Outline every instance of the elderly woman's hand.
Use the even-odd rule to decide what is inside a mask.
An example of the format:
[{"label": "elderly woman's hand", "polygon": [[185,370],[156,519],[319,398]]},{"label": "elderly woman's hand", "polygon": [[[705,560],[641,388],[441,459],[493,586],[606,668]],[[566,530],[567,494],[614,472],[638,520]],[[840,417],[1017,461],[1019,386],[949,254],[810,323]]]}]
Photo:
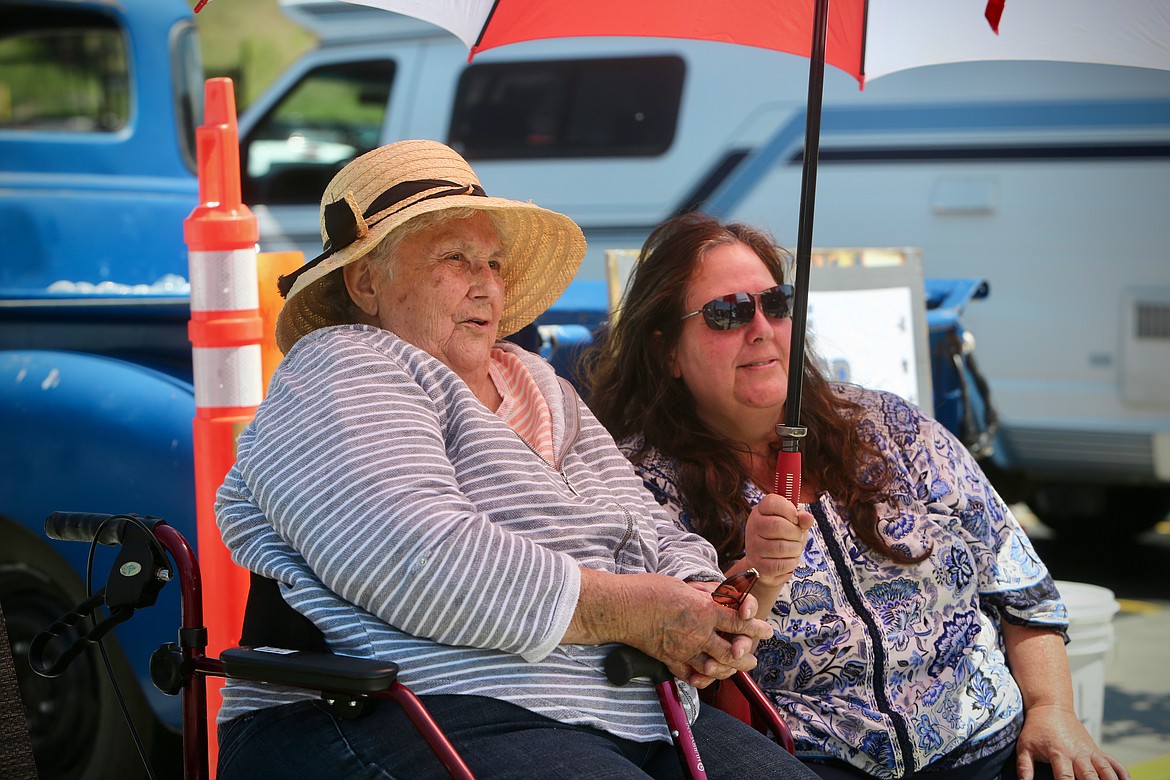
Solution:
[{"label": "elderly woman's hand", "polygon": [[[724,679],[741,670],[746,671],[755,666],[755,651],[760,639],[772,636],[770,627],[766,636],[722,633],[723,638],[731,643],[731,654],[733,658],[751,658],[751,668],[725,665],[705,654],[697,659],[692,659],[691,666],[694,671],[684,679],[695,687],[702,688],[719,679]],[[759,602],[751,593],[745,595],[737,611],[738,617],[753,624],[760,622],[752,620],[759,610]],[[695,581],[687,584],[701,592],[710,596],[720,583]]]},{"label": "elderly woman's hand", "polygon": [[761,594],[761,586],[779,589],[792,575],[799,561],[807,542],[808,532],[814,521],[811,514],[798,508],[781,495],[773,493],[764,496],[750,513],[745,528],[745,551],[744,566],[752,566],[761,574],[754,594]]},{"label": "elderly woman's hand", "polygon": [[618,575],[582,568],[581,594],[576,612],[562,642],[593,644],[618,642],[630,645],[664,662],[674,675],[699,687],[730,676],[736,671],[753,669],[757,661],[750,650],[754,643],[772,635],[771,628],[764,622],[747,617],[755,612],[757,605],[750,597],[738,612],[718,604],[711,598],[709,589],[696,587],[672,577],[656,574]]},{"label": "elderly woman's hand", "polygon": [[677,677],[697,687],[705,687],[715,680],[728,678],[737,671],[749,671],[757,665],[753,650],[759,641],[772,636],[772,629],[764,622],[754,619],[759,604],[749,595],[737,611],[717,604],[710,596],[717,583],[683,583],[673,578],[662,578],[658,575],[638,575],[666,581],[654,583],[656,589],[662,587],[662,594],[648,601],[643,608],[647,622],[638,621],[645,630],[640,637],[632,638],[626,642],[663,661]]}]

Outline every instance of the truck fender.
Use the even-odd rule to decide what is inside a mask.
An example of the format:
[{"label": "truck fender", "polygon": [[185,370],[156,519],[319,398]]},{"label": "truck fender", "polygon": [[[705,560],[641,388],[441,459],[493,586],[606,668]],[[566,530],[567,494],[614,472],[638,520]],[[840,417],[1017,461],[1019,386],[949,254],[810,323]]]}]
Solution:
[{"label": "truck fender", "polygon": [[[85,593],[78,588],[85,580],[89,546],[44,540],[43,519],[54,510],[136,513],[164,518],[188,538],[196,540],[192,424],[195,409],[192,383],[156,369],[105,356],[34,350],[0,351],[0,423],[5,446],[0,448],[0,563],[10,588],[4,595],[4,611],[11,630],[20,608],[8,606],[18,590],[32,612],[44,611],[47,621],[59,616],[47,612],[72,607]],[[157,606],[116,629],[117,655],[125,655],[138,689],[133,692],[156,723],[140,724],[139,730],[177,729],[182,716],[178,697],[166,697],[150,684],[148,665],[152,649],[172,639],[179,622],[178,588],[163,588]],[[105,581],[114,553],[102,547],[95,556],[92,576],[95,590]],[[76,750],[75,735],[68,735],[70,751],[55,743],[50,732],[41,744],[33,743],[39,757]],[[69,773],[84,767],[101,766],[92,755],[81,765],[61,768]],[[93,721],[100,724],[105,704],[98,696]],[[126,730],[114,715],[119,733]],[[128,756],[138,761],[131,746]]]}]

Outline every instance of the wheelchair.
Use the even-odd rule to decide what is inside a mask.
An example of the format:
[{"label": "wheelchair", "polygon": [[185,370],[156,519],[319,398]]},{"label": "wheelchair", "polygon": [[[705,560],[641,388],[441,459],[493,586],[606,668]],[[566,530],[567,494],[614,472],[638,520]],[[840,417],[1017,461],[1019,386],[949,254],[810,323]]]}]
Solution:
[{"label": "wheelchair", "polygon": [[[49,677],[61,674],[70,661],[139,609],[153,606],[162,587],[177,575],[180,589],[181,619],[177,643],[164,643],[151,656],[150,673],[153,684],[166,695],[182,695],[182,735],[185,780],[209,777],[206,678],[224,678],[272,683],[316,691],[341,717],[357,717],[372,700],[392,699],[401,709],[453,780],[472,780],[474,775],[415,694],[398,681],[398,663],[336,655],[328,651],[317,629],[282,600],[276,583],[253,574],[241,646],[225,649],[218,658],[207,656],[207,629],[203,626],[201,574],[194,550],[179,532],[157,517],[55,511],[45,521],[45,534],[52,539],[120,547],[105,586],[40,633],[29,647],[29,663],[37,673]],[[687,778],[702,780],[706,777],[674,679],[664,664],[628,646],[618,646],[606,660],[606,676],[613,685],[624,685],[634,678],[647,677],[653,682],[677,753]],[[727,710],[780,742],[791,754],[795,750],[789,729],[750,676],[738,672],[717,698],[707,694],[703,699]],[[92,628],[71,639],[64,635],[91,614],[94,618]],[[265,641],[249,645],[260,634],[288,647]],[[97,610],[104,605],[109,615],[98,622]]]}]

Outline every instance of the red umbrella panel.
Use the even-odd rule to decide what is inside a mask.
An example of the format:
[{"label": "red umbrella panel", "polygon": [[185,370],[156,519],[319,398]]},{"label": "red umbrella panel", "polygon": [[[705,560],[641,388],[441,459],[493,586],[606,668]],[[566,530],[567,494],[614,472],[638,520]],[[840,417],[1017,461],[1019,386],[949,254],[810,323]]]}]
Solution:
[{"label": "red umbrella panel", "polygon": [[[814,38],[814,2],[712,2],[708,0],[678,0],[672,3],[631,3],[625,0],[601,0],[585,3],[531,2],[495,3],[470,51],[472,57],[483,50],[527,40],[590,36],[634,36],[708,40],[775,50],[811,58]],[[826,61],[862,81],[866,2],[862,0],[833,0],[830,7]]]}]

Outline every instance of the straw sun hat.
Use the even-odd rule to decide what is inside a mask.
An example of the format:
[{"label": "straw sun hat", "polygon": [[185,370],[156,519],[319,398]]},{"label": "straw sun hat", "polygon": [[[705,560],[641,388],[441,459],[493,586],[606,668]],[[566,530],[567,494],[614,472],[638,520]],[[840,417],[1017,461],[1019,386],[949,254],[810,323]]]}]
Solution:
[{"label": "straw sun hat", "polygon": [[324,276],[366,255],[395,229],[423,214],[462,206],[490,212],[505,254],[502,276],[505,294],[498,334],[502,339],[533,321],[561,295],[580,267],[586,245],[581,229],[569,218],[530,203],[486,196],[469,164],[454,150],[438,142],[413,139],[381,147],[352,160],[329,182],[321,201],[321,227],[324,253],[279,281],[281,292],[287,298],[276,323],[276,342],[283,353],[287,353],[301,336],[322,327],[338,324],[320,298]]}]

